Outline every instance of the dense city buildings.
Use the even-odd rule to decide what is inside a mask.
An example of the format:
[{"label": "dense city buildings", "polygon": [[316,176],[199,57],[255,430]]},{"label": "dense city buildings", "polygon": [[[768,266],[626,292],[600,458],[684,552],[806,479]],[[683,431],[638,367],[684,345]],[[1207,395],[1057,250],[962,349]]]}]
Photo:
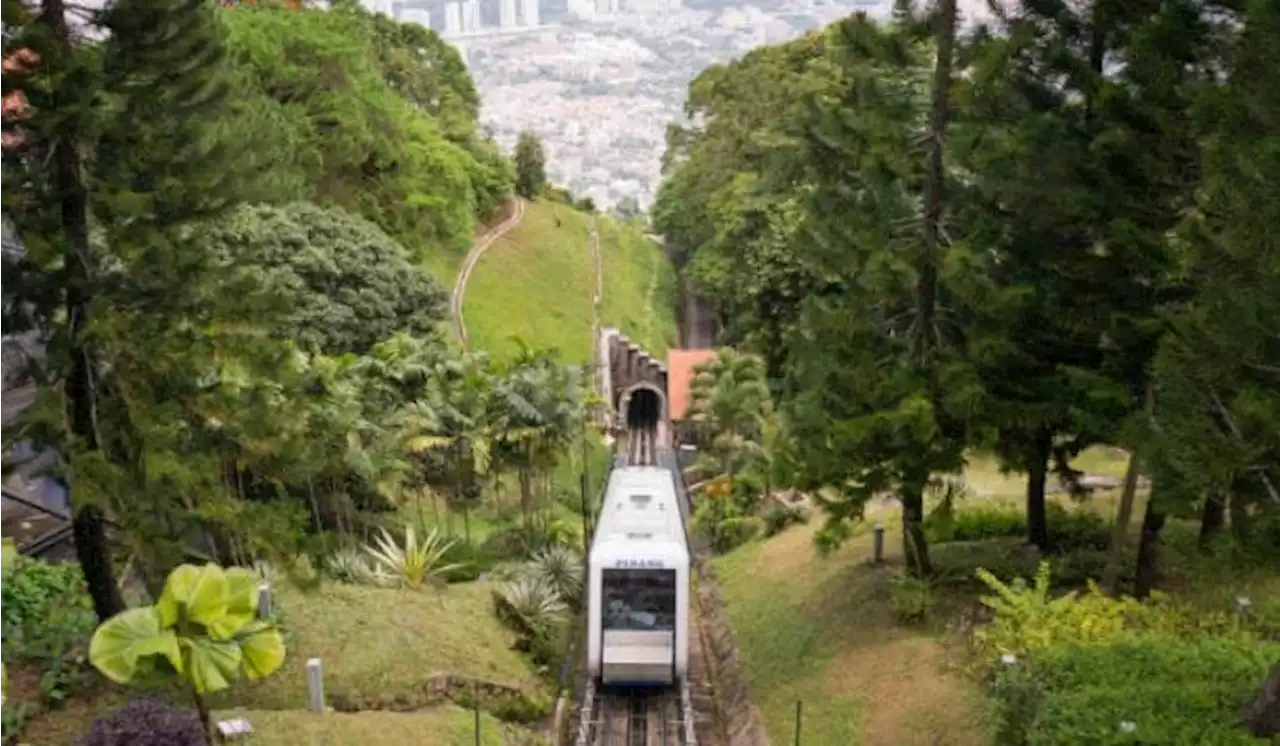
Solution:
[{"label": "dense city buildings", "polygon": [[[784,42],[859,10],[875,17],[888,17],[893,0],[517,0],[408,0],[397,3],[394,14],[402,20],[424,23],[454,43],[467,61],[482,97],[484,122],[508,151],[521,130],[530,129],[543,140],[550,179],[605,208],[631,196],[647,208],[660,181],[660,163],[668,124],[682,119],[687,83],[710,64],[729,61],[758,46]],[[983,1],[960,3],[976,14]]]}]

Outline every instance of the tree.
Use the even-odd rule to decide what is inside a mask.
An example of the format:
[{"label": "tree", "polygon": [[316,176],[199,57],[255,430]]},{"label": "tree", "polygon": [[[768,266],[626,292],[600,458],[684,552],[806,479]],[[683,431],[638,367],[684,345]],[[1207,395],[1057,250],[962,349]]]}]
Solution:
[{"label": "tree", "polygon": [[720,473],[727,475],[729,494],[733,494],[734,476],[752,460],[762,458],[766,423],[773,409],[762,360],[757,356],[739,353],[730,348],[719,349],[715,358],[696,367],[690,390],[687,418],[695,424],[706,451],[717,461]]},{"label": "tree", "polygon": [[516,193],[527,199],[533,199],[538,196],[546,182],[545,163],[545,156],[541,142],[533,132],[527,130],[520,133],[515,149],[516,179]]},{"label": "tree", "polygon": [[255,268],[262,273],[262,281],[279,293],[286,308],[275,330],[276,335],[331,355],[349,352],[362,355],[401,331],[417,337],[430,337],[447,313],[447,295],[441,285],[410,262],[408,253],[374,224],[333,207],[327,209],[303,202],[280,206],[245,206],[227,219],[208,226],[207,236],[211,249],[236,265]]}]

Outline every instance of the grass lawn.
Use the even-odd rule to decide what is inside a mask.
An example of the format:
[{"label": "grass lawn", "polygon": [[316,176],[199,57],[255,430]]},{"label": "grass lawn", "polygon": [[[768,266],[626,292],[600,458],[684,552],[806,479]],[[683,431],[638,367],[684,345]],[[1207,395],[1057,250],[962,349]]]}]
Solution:
[{"label": "grass lawn", "polygon": [[[470,278],[464,302],[464,314],[472,346],[503,356],[516,350],[514,336],[533,346],[558,348],[566,362],[587,362],[591,354],[592,300],[596,279],[589,238],[590,216],[559,204],[542,201],[528,203],[522,224],[492,244],[479,261]],[[596,216],[604,278],[601,324],[616,326],[659,358],[675,340],[675,271],[659,246],[645,238],[641,231],[604,216]]]},{"label": "grass lawn", "polygon": [[598,221],[604,277],[604,290],[601,317],[601,325],[616,327],[659,360],[665,359],[667,349],[676,343],[676,279],[675,270],[660,246],[646,237],[640,229],[621,224],[613,219],[601,217]]},{"label": "grass lawn", "polygon": [[513,336],[532,346],[559,348],[566,362],[586,362],[591,353],[591,296],[594,284],[594,267],[589,248],[588,216],[565,206],[547,202],[529,202],[522,223],[491,245],[471,273],[464,301],[464,316],[472,346],[502,356],[517,350]]},{"label": "grass lawn", "polygon": [[[817,557],[812,540],[821,518],[815,518],[809,525],[794,528],[765,542],[750,544],[715,560],[748,678],[772,740],[789,743],[794,736],[796,700],[804,700],[802,744],[962,746],[985,743],[982,727],[983,692],[963,675],[947,671],[947,650],[942,641],[945,618],[918,630],[897,625],[889,606],[889,574],[866,564],[873,547],[868,522],[858,526],[856,536],[828,558]],[[995,458],[975,454],[965,475],[972,494],[965,503],[1006,502],[1019,505],[1024,498],[1025,476],[1001,473]],[[886,524],[885,552],[890,563],[902,558],[897,504],[869,505],[868,518]],[[1124,457],[1099,449],[1084,453],[1074,465],[1091,473],[1124,474]],[[946,562],[946,551],[934,559]]]},{"label": "grass lawn", "polygon": [[[865,533],[848,541],[842,549],[823,560],[816,557],[811,537],[820,523],[815,519],[809,526],[795,527],[763,543],[750,544],[714,561],[751,689],[773,743],[791,743],[794,737],[796,700],[804,700],[801,744],[824,746],[828,744],[894,746],[975,745],[984,743],[981,727],[982,694],[975,684],[944,669],[946,652],[937,630],[913,630],[896,626],[888,606],[888,571],[867,566],[872,537]],[[887,557],[900,557],[895,540],[886,540]]]},{"label": "grass lawn", "polygon": [[[421,715],[373,712],[326,715],[317,720],[304,711],[307,703],[306,660],[318,656],[323,662],[327,700],[343,695],[413,697],[433,675],[448,673],[518,687],[529,695],[541,694],[543,687],[524,658],[510,648],[513,638],[498,622],[491,611],[490,583],[479,582],[454,585],[445,590],[416,592],[357,587],[328,582],[312,593],[303,593],[281,582],[275,598],[283,611],[288,656],[281,670],[263,682],[242,682],[213,698],[213,707],[253,709],[251,721],[262,734],[254,743],[273,744],[432,744],[475,743],[454,738],[460,733],[472,738],[471,716],[438,709]],[[143,693],[101,681],[88,691],[71,699],[62,709],[37,716],[23,731],[23,743],[56,746],[73,743],[94,718]],[[183,695],[165,690],[160,696],[187,705]],[[406,734],[422,732],[426,740],[405,740]]]},{"label": "grass lawn", "polygon": [[[714,560],[751,689],[773,743],[793,743],[796,700],[803,700],[802,744],[856,746],[975,746],[986,742],[983,726],[984,695],[979,685],[947,665],[965,652],[946,643],[948,617],[973,603],[973,583],[951,583],[935,592],[935,617],[916,629],[898,624],[889,606],[890,578],[889,570],[867,564],[872,552],[871,522],[880,521],[886,525],[885,552],[890,565],[901,561],[900,516],[895,504],[879,501],[868,507],[868,521],[855,525],[855,534],[840,550],[825,558],[817,556],[812,539],[822,520],[819,516],[763,542],[753,542]],[[1195,522],[1171,521],[1161,536],[1166,556],[1161,588],[1208,610],[1232,610],[1237,595],[1266,600],[1280,595],[1280,573],[1264,567],[1243,568],[1197,551]],[[936,567],[956,578],[970,576],[974,567],[1008,565],[1011,556],[1024,557],[1019,539],[939,544],[930,549]],[[993,458],[973,457],[965,476],[973,494],[956,508],[996,502],[1021,506],[1026,485],[1021,474],[1001,475]],[[1122,476],[1127,464],[1123,452],[1099,448],[1083,453],[1072,465],[1091,474]],[[1119,490],[1098,494],[1076,509],[1095,510],[1112,519]],[[1129,537],[1135,542],[1143,506],[1136,506]],[[1058,494],[1050,499],[1070,507],[1070,498]]]},{"label": "grass lawn", "polygon": [[[219,712],[215,715],[220,719],[239,717],[247,719],[254,728],[254,734],[244,742],[246,746],[470,746],[476,745],[474,711],[448,706],[411,713],[379,712],[313,714],[307,711],[237,710]],[[481,745],[486,746],[504,746],[509,742],[505,735],[514,728],[481,713]]]},{"label": "grass lawn", "polygon": [[307,594],[281,583],[277,599],[283,611],[289,658],[272,678],[235,687],[228,703],[263,710],[304,708],[307,702],[306,661],[318,657],[323,661],[326,696],[393,696],[415,694],[432,675],[449,673],[516,687],[534,695],[541,687],[527,661],[511,648],[513,637],[497,620],[491,610],[490,582],[456,584],[445,590],[404,591],[358,587],[329,582]]}]

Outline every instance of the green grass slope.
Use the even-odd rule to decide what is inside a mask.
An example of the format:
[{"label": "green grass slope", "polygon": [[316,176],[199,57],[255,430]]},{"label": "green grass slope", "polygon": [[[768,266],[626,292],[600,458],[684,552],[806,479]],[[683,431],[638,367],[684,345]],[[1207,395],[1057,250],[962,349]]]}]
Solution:
[{"label": "green grass slope", "polygon": [[[473,269],[466,292],[463,311],[472,346],[503,357],[516,350],[516,338],[531,346],[559,348],[566,361],[586,362],[591,355],[592,301],[596,280],[590,242],[591,217],[562,204],[542,201],[528,203],[523,223],[492,244]],[[675,336],[674,270],[658,245],[646,239],[640,229],[623,225],[606,216],[596,216],[604,274],[604,294],[600,323],[617,326],[656,355],[663,355]]]},{"label": "green grass slope", "polygon": [[306,663],[309,658],[322,658],[327,696],[367,697],[405,695],[416,693],[435,674],[452,674],[503,684],[536,694],[541,688],[531,667],[512,647],[513,638],[491,611],[491,583],[476,582],[450,586],[446,589],[415,592],[359,587],[330,582],[314,593],[301,593],[281,584],[278,588],[280,606],[284,613],[288,656],[282,669],[264,681],[240,684],[230,695],[235,704],[260,710],[305,708],[307,700]]},{"label": "green grass slope", "polygon": [[601,316],[601,325],[616,327],[654,356],[664,360],[667,349],[676,343],[676,275],[674,267],[660,247],[645,236],[641,227],[623,224],[601,217],[598,221],[604,276],[604,289]]}]

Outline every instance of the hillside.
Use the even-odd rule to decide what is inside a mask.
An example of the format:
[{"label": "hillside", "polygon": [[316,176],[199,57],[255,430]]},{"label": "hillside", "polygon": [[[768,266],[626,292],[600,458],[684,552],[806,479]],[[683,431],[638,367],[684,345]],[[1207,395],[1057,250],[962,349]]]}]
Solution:
[{"label": "hillside", "polygon": [[675,340],[674,270],[661,250],[638,229],[604,216],[590,216],[559,203],[541,201],[528,204],[523,222],[493,243],[478,261],[467,284],[463,308],[471,346],[503,355],[516,349],[516,338],[533,347],[553,347],[561,350],[567,361],[586,361],[591,353],[592,302],[596,279],[591,228],[593,220],[597,228],[603,276],[602,326],[618,326],[656,355],[662,355]]}]

